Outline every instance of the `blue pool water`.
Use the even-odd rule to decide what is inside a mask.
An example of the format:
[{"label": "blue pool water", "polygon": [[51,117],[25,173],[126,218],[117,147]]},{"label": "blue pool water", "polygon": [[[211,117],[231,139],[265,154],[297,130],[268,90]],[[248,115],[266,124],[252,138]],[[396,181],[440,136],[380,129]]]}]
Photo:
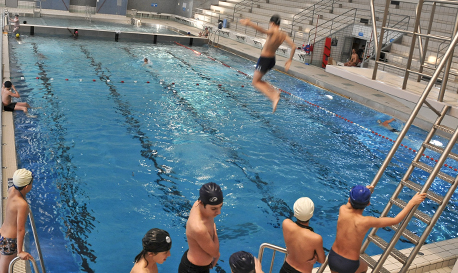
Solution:
[{"label": "blue pool water", "polygon": [[23,17],[20,22],[27,21],[27,24],[38,25],[52,26],[56,26],[65,27],[73,29],[84,29],[107,30],[123,32],[141,32],[163,34],[180,35],[180,33],[172,30],[163,25],[156,24],[152,25],[148,25],[136,26],[131,24],[130,18],[126,18],[123,23],[119,22],[117,23],[113,22],[92,20],[91,21],[83,19],[70,19],[60,18],[42,17],[38,18],[28,17]]},{"label": "blue pool water", "polygon": [[[159,45],[36,37],[24,37],[20,44],[15,40],[10,42],[12,81],[22,95],[21,99],[40,109],[31,110],[38,117],[32,120],[21,113],[14,113],[17,151],[20,167],[31,169],[36,175],[34,187],[28,196],[36,220],[47,272],[128,272],[133,264],[133,258],[141,251],[141,239],[146,231],[154,227],[166,229],[171,234],[173,242],[172,255],[160,268],[160,272],[176,272],[182,254],[186,249],[185,225],[190,207],[197,198],[200,185],[212,181],[221,185],[225,198],[222,214],[216,218],[221,252],[218,272],[229,272],[228,259],[231,253],[242,249],[256,254],[261,243],[266,242],[284,246],[280,223],[292,214],[292,206],[297,198],[308,195],[315,203],[315,213],[310,224],[323,237],[325,249],[330,249],[334,240],[338,208],[347,201],[349,190],[354,184],[369,184],[391,146],[390,142],[360,127],[356,123],[395,139],[397,135],[378,126],[376,120],[390,117],[276,71],[270,72],[266,78],[279,87],[355,122],[347,122],[296,98],[283,95],[276,113],[272,115],[269,101],[250,86],[251,79],[239,73],[235,69],[252,75],[254,63],[217,49],[195,46],[204,56],[176,44]],[[414,155],[409,149],[400,149],[380,182],[365,214],[378,216]],[[455,195],[427,241],[432,242],[457,237]],[[414,127],[403,143],[417,150],[426,133]],[[421,205],[423,210],[430,213],[438,207],[430,200]],[[235,68],[229,68],[209,59],[207,54]],[[446,185],[437,183],[434,189],[443,193]],[[423,180],[426,173],[416,172],[414,179]],[[409,242],[400,242],[396,248],[412,247]],[[142,65],[143,56],[153,63],[147,66]],[[417,231],[422,223],[413,223],[410,228]],[[376,254],[379,250],[371,246],[368,253]],[[397,121],[392,125],[399,130],[403,124]],[[412,194],[406,190],[401,196],[406,199]],[[444,139],[435,137],[436,141],[447,143]]]}]

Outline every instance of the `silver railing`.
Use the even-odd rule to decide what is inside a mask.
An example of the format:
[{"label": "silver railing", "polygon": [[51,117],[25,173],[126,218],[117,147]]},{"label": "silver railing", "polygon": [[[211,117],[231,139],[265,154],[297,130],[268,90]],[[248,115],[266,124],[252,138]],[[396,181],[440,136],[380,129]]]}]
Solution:
[{"label": "silver railing", "polygon": [[250,13],[252,12],[254,3],[258,3],[261,1],[259,0],[244,0],[234,5],[234,8],[232,20],[234,21],[236,12],[244,10],[248,10]]},{"label": "silver railing", "polygon": [[[45,270],[43,258],[41,248],[38,237],[37,230],[32,212],[29,206],[29,214],[28,214],[33,235],[36,246],[37,253],[39,257],[41,270],[42,270],[42,273],[46,273],[46,270]],[[38,273],[38,271],[35,272]]]},{"label": "silver railing", "polygon": [[[258,256],[259,261],[262,262],[262,261],[264,254],[264,250],[267,248],[273,250],[273,253],[272,258],[270,264],[269,271],[267,272],[272,273],[273,266],[276,254],[276,252],[278,252],[286,254],[285,257],[285,261],[286,259],[287,252],[286,248],[280,247],[272,244],[266,243],[262,243],[259,249]],[[262,271],[266,272],[268,271],[264,270]]]},{"label": "silver railing", "polygon": [[[20,258],[18,257],[14,258],[10,263],[8,269],[8,273],[13,273],[14,264],[20,260]],[[34,269],[34,272],[37,273],[39,272],[36,264],[35,260],[28,260],[31,262]]]},{"label": "silver railing", "polygon": [[293,18],[291,26],[291,35],[293,38],[293,42],[295,38],[294,26],[297,24],[302,24],[305,20],[310,19],[310,24],[313,24],[314,19],[316,14],[321,13],[319,12],[327,11],[327,13],[332,13],[333,7],[335,0],[322,0],[294,15]]},{"label": "silver railing", "polygon": [[[42,7],[42,0],[34,0],[35,2],[35,4],[33,8],[33,12],[35,15],[36,8],[37,10],[37,7],[40,14],[41,17]],[[37,6],[38,3],[38,7]]]},{"label": "silver railing", "polygon": [[[2,80],[3,78],[3,58],[2,60],[3,52],[3,34],[1,34],[0,37],[0,76]],[[8,20],[8,12],[6,9],[1,13],[2,19],[1,23],[2,25],[2,31],[5,31],[7,26],[10,24],[7,20],[5,23],[5,19]],[[2,158],[3,148],[2,150],[3,145],[0,145],[0,165],[3,161]],[[3,183],[0,187],[0,197],[3,199],[4,194],[3,189]],[[3,165],[1,169],[0,167],[0,178],[3,182]],[[4,129],[0,129],[0,139],[3,139],[3,130]],[[3,223],[3,213],[1,213],[0,214],[0,223]],[[4,111],[0,111],[0,125],[2,124],[2,112]],[[3,212],[3,202],[4,201],[0,202],[0,208],[2,212]],[[3,126],[0,126],[0,128],[3,128]]]},{"label": "silver railing", "polygon": [[307,37],[308,37],[306,41],[310,44],[311,42],[312,34],[320,40],[330,35],[335,31],[355,23],[357,9],[353,8],[337,16],[330,20],[324,22],[309,30]]}]

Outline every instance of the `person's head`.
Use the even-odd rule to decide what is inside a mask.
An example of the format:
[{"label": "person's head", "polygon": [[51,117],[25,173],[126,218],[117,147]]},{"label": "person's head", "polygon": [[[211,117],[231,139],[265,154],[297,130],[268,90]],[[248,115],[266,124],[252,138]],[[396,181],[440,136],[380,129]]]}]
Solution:
[{"label": "person's head", "polygon": [[280,22],[281,20],[279,15],[278,14],[274,14],[270,19],[269,24],[272,24],[276,26],[280,26]]},{"label": "person's head", "polygon": [[254,258],[252,254],[244,251],[234,252],[230,257],[229,262],[232,273],[255,273],[255,262]]},{"label": "person's head", "polygon": [[170,236],[168,232],[164,230],[156,228],[153,228],[146,233],[142,240],[142,244],[143,248],[141,252],[135,258],[135,262],[139,262],[143,258],[146,262],[146,266],[148,266],[148,260],[157,263],[162,264],[170,255],[170,251],[172,244]]},{"label": "person's head", "polygon": [[294,217],[298,220],[302,222],[308,222],[313,215],[314,211],[314,204],[312,200],[310,198],[306,197],[300,197],[294,204],[293,211],[294,209]]},{"label": "person's head", "polygon": [[199,200],[203,206],[202,205],[203,212],[208,216],[215,217],[221,213],[221,208],[223,204],[223,194],[220,186],[212,182],[204,184],[200,189],[199,194],[200,195]]},{"label": "person's head", "polygon": [[4,83],[4,87],[8,89],[9,89],[13,86],[12,85],[11,81],[5,81]]},{"label": "person's head", "polygon": [[363,209],[370,204],[370,200],[371,194],[370,190],[366,187],[361,185],[357,185],[352,188],[350,192],[349,202],[354,209]]},{"label": "person's head", "polygon": [[144,58],[144,63],[147,63],[148,61],[148,59],[146,58]]},{"label": "person's head", "polygon": [[352,52],[352,54],[356,54],[356,51],[353,47]]},{"label": "person's head", "polygon": [[379,124],[383,123],[382,122],[382,121],[378,119],[377,122]]},{"label": "person's head", "polygon": [[15,18],[18,18],[20,16],[17,14],[16,13]]},{"label": "person's head", "polygon": [[16,190],[20,191],[25,190],[25,193],[28,193],[31,189],[32,188],[33,176],[32,172],[26,169],[19,169],[14,172],[13,177],[13,185]]}]

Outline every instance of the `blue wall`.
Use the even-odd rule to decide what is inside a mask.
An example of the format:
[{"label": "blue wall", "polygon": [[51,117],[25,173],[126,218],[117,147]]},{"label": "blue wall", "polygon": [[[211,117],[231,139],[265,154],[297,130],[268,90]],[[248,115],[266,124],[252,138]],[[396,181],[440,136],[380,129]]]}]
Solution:
[{"label": "blue wall", "polygon": [[47,1],[42,1],[42,8],[44,9],[48,9],[63,10],[67,11],[70,4],[70,0],[45,0]]},{"label": "blue wall", "polygon": [[97,13],[109,14],[126,15],[127,6],[128,4],[128,0],[100,0],[97,4]]},{"label": "blue wall", "polygon": [[[135,9],[139,11],[145,11],[156,12],[174,14],[176,10],[177,6],[177,0],[129,0],[127,7],[128,10]],[[152,3],[157,4],[157,7],[152,7],[151,4],[154,4]]]}]

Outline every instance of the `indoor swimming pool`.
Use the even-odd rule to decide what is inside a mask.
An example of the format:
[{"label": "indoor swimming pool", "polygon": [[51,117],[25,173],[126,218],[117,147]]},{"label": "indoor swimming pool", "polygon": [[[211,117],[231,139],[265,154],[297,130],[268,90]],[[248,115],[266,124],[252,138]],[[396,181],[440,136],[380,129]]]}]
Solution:
[{"label": "indoor swimming pool", "polygon": [[[234,251],[245,250],[257,255],[260,244],[266,242],[284,247],[281,226],[283,219],[293,216],[292,207],[297,198],[308,195],[315,203],[315,213],[309,224],[323,237],[325,250],[329,250],[334,240],[338,208],[347,201],[349,191],[355,184],[369,184],[383,161],[397,134],[377,125],[377,119],[385,120],[391,117],[279,72],[271,71],[265,79],[298,97],[283,94],[276,113],[272,115],[270,102],[250,85],[255,63],[221,50],[205,47],[193,47],[194,51],[176,44],[117,43],[110,41],[23,36],[22,40],[10,40],[11,79],[21,95],[21,100],[41,109],[30,110],[38,118],[28,118],[22,113],[14,113],[16,145],[19,167],[30,169],[35,175],[34,186],[28,197],[35,218],[47,272],[130,272],[135,257],[141,250],[141,238],[151,227],[166,229],[172,236],[171,257],[159,267],[159,272],[176,272],[182,255],[187,248],[185,225],[188,214],[202,184],[213,181],[221,186],[225,197],[222,212],[215,220],[219,236],[221,257],[216,272],[230,272],[228,258]],[[365,214],[378,217],[414,155],[409,149],[400,149],[378,185]],[[457,199],[455,194],[427,241],[439,241],[457,237],[456,211]],[[417,150],[427,132],[414,128],[402,143]],[[436,210],[436,204],[428,200],[420,208],[427,213]],[[414,246],[405,240],[397,244],[398,249]],[[416,172],[413,179],[423,180],[426,173]],[[447,185],[436,184],[435,191],[444,192]],[[412,193],[406,189],[400,198],[409,199]],[[423,224],[418,221],[409,227],[415,231]],[[377,254],[378,249],[371,245],[368,254]],[[393,127],[401,129],[403,124],[395,120]],[[435,136],[434,141],[446,144],[444,139]],[[456,175],[454,170],[447,168],[443,172]],[[387,137],[383,138],[373,134],[371,129]],[[277,272],[282,262],[277,262],[273,270]],[[393,232],[387,229],[382,237]],[[456,162],[446,162],[456,168]],[[28,244],[34,244],[30,234]],[[145,56],[150,62],[143,64]]]}]

